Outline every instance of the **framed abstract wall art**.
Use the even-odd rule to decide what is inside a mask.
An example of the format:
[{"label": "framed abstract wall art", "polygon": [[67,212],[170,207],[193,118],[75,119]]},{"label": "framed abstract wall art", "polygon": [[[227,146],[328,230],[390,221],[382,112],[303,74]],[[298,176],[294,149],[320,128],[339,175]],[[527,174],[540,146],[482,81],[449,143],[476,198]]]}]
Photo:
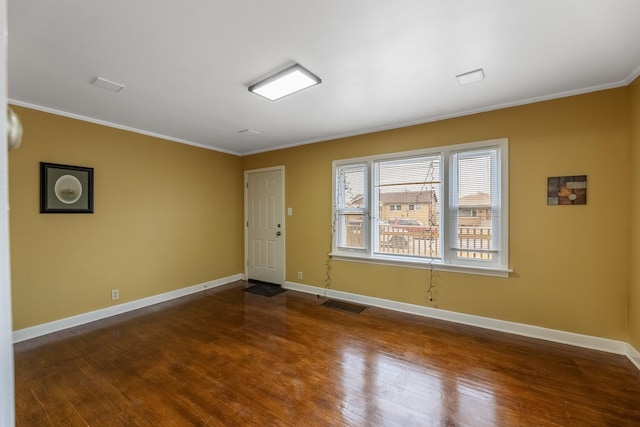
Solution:
[{"label": "framed abstract wall art", "polygon": [[579,176],[573,176],[551,177],[548,178],[548,184],[547,205],[587,205],[587,175],[581,175]]}]

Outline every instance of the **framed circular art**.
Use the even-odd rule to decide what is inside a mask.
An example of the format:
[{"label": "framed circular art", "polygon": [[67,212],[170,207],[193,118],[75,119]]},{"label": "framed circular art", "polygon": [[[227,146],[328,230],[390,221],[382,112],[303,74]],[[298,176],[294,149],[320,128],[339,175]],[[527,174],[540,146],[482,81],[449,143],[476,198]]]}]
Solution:
[{"label": "framed circular art", "polygon": [[93,168],[75,166],[41,162],[40,167],[41,188],[40,195],[40,213],[93,213]]}]

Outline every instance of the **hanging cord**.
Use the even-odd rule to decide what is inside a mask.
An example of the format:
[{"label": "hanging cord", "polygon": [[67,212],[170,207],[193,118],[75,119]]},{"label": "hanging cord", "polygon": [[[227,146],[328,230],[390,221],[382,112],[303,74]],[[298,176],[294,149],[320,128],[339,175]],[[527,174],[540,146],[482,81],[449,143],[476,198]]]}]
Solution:
[{"label": "hanging cord", "polygon": [[428,280],[428,282],[427,293],[429,297],[429,302],[434,302],[434,292],[436,291],[435,274],[433,267],[433,263],[431,261],[429,264],[428,274],[427,272]]},{"label": "hanging cord", "polygon": [[434,210],[434,206],[438,201],[434,186],[435,183],[440,183],[436,181],[435,172],[435,162],[432,160],[429,164],[423,184],[415,199],[415,206],[417,206],[422,195],[426,194],[428,198],[427,205],[429,210],[428,214],[429,252],[429,257],[427,273],[427,287],[426,291],[430,302],[434,302],[435,297],[435,293],[437,289],[436,276],[433,266],[433,259],[436,254],[434,247],[433,232],[439,225],[435,223]]},{"label": "hanging cord", "polygon": [[337,212],[334,212],[331,225],[331,232],[329,242],[329,247],[325,264],[325,270],[324,291],[323,298],[327,298],[327,290],[331,287],[332,281],[332,260],[331,253],[333,249],[333,244],[336,227],[337,219]]},{"label": "hanging cord", "polygon": [[[331,254],[334,248],[336,234],[339,215],[341,214],[339,208],[345,208],[345,205],[349,199],[349,205],[359,199],[361,208],[364,195],[364,188],[357,189],[352,187],[350,182],[344,169],[340,169],[339,175],[335,178],[338,184],[336,187],[337,191],[335,195],[330,231],[331,231],[329,242],[329,246],[326,258],[325,267],[324,292],[324,298],[326,298],[328,290],[332,285],[333,281],[332,270],[332,258]],[[364,209],[362,209],[363,225],[365,217],[370,218],[370,214]],[[360,228],[364,227],[361,223]]]},{"label": "hanging cord", "polygon": [[337,187],[337,194],[334,195],[332,215],[330,231],[329,246],[326,256],[325,267],[325,273],[323,298],[327,298],[327,291],[331,286],[333,281],[332,270],[332,258],[331,254],[333,250],[335,234],[336,234],[336,227],[338,219],[338,213],[337,204],[340,200],[344,200],[345,195],[353,191],[349,186],[348,188],[344,170],[340,170],[340,176],[335,178],[340,183]]},{"label": "hanging cord", "polygon": [[[338,193],[334,195],[335,199],[333,201],[331,225],[330,227],[329,246],[326,254],[325,267],[325,274],[324,285],[323,298],[327,299],[327,290],[331,287],[333,278],[332,277],[332,258],[331,254],[333,250],[338,214],[336,203],[340,200],[342,196],[341,192],[343,191],[342,185],[338,185],[337,188]],[[344,172],[340,171],[341,176],[340,177],[339,182],[344,182]]]}]

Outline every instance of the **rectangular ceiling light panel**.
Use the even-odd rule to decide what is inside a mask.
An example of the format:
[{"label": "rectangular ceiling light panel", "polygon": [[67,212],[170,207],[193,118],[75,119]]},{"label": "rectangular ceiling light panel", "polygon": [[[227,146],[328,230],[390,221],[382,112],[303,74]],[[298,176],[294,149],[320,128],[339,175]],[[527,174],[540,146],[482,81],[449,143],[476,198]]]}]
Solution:
[{"label": "rectangular ceiling light panel", "polygon": [[321,83],[321,79],[300,65],[296,64],[288,68],[249,87],[248,90],[272,101],[275,101],[279,99],[302,90]]}]

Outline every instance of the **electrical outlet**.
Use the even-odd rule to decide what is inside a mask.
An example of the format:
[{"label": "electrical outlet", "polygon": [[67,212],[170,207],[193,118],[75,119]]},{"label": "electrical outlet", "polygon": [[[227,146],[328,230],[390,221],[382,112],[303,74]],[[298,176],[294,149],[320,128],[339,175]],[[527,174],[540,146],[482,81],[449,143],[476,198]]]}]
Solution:
[{"label": "electrical outlet", "polygon": [[111,298],[112,300],[116,300],[119,299],[119,289],[113,289],[111,292]]},{"label": "electrical outlet", "polygon": [[299,271],[297,275],[297,278],[301,280],[303,279],[303,273]]}]

